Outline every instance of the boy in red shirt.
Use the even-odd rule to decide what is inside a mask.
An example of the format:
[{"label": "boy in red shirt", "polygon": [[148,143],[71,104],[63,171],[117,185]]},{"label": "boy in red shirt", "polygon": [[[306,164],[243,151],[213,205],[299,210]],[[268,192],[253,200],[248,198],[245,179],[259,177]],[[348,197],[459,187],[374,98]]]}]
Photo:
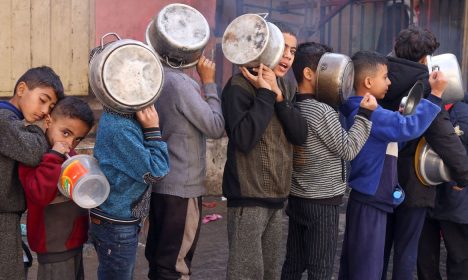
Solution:
[{"label": "boy in red shirt", "polygon": [[39,265],[37,279],[84,279],[82,256],[82,247],[88,236],[88,211],[79,207],[71,200],[61,195],[57,188],[62,164],[66,159],[65,154],[75,155],[74,149],[84,137],[88,134],[94,123],[93,113],[88,104],[76,97],[66,97],[55,106],[50,115],[46,116],[44,123],[45,131],[49,150],[43,156],[40,164],[34,168],[24,165],[19,165],[19,176],[25,192],[28,212],[27,219],[27,236],[30,248],[37,253]]}]

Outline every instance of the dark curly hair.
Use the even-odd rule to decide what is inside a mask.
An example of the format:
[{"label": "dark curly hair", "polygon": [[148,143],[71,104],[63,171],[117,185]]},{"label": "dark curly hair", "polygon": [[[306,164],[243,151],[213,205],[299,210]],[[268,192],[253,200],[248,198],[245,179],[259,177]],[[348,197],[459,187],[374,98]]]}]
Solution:
[{"label": "dark curly hair", "polygon": [[402,30],[399,34],[394,46],[395,55],[399,58],[402,58],[417,62],[422,58],[427,55],[431,55],[440,45],[435,36],[432,32],[427,29],[423,29],[415,26],[410,27]]},{"label": "dark curly hair", "polygon": [[51,115],[55,117],[60,116],[69,118],[74,119],[78,119],[82,121],[87,124],[88,128],[92,128],[95,121],[92,109],[90,107],[86,102],[76,97],[69,96],[65,97],[56,104],[51,113]]},{"label": "dark curly hair", "polygon": [[296,51],[295,58],[292,67],[297,83],[301,83],[303,80],[303,72],[304,68],[308,67],[315,71],[316,71],[319,62],[323,54],[329,52],[333,52],[332,48],[326,45],[314,42],[306,42],[299,45]]}]

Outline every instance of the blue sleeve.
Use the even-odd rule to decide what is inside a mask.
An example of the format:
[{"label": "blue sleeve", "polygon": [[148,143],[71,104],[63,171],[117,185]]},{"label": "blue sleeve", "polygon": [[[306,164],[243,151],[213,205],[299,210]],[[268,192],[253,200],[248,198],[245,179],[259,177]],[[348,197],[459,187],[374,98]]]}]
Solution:
[{"label": "blue sleeve", "polygon": [[379,106],[372,115],[372,120],[373,124],[371,134],[382,141],[391,142],[399,142],[412,140],[422,135],[433,121],[442,108],[438,105],[423,98],[416,108],[416,112],[412,115],[404,116],[397,112],[387,110]]},{"label": "blue sleeve", "polygon": [[[149,183],[144,180],[149,176],[157,178],[165,176],[169,170],[169,160],[166,142],[149,138],[145,139],[141,128],[135,120],[126,120],[123,122],[106,122],[106,119],[101,118],[96,141],[94,153],[104,171],[108,169],[116,171],[125,175],[140,183]],[[111,170],[109,173],[114,174]]]}]

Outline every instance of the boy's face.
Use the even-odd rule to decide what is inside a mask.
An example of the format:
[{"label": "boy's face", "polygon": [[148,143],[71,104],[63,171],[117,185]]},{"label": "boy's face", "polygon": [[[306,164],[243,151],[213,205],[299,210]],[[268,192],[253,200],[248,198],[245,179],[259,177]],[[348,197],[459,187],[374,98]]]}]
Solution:
[{"label": "boy's face", "polygon": [[56,116],[56,117],[48,115],[45,120],[46,136],[50,145],[53,146],[57,142],[63,142],[67,143],[70,148],[75,148],[86,136],[90,130],[90,127],[83,121],[79,119],[62,116]]},{"label": "boy's face", "polygon": [[31,123],[42,120],[50,111],[55,105],[57,101],[56,95],[54,91],[51,87],[37,87],[33,89],[29,89],[27,85],[23,82],[20,82],[17,88],[16,94],[18,98],[18,103],[17,101],[18,109],[23,113],[24,117],[27,122]]},{"label": "boy's face", "polygon": [[377,72],[371,77],[370,78],[370,87],[369,89],[371,94],[377,99],[383,99],[388,90],[388,88],[391,83],[391,82],[388,77],[388,74],[387,65],[378,64]]},{"label": "boy's face", "polygon": [[282,33],[284,38],[285,44],[283,55],[279,62],[275,67],[273,70],[277,77],[284,77],[292,65],[295,56],[297,45],[297,41],[296,37],[288,33]]}]

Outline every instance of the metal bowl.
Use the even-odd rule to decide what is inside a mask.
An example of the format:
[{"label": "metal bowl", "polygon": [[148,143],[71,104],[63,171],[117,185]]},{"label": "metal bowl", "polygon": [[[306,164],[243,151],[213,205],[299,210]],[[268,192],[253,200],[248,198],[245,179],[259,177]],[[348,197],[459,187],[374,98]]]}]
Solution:
[{"label": "metal bowl", "polygon": [[400,103],[399,108],[400,113],[404,115],[409,115],[413,114],[415,110],[423,95],[423,86],[422,81],[417,81],[410,90],[407,96],[403,97]]},{"label": "metal bowl", "polygon": [[458,61],[455,55],[450,53],[446,53],[435,56],[427,56],[427,65],[430,74],[433,71],[438,70],[443,72],[448,81],[447,86],[442,96],[443,103],[447,104],[452,103],[459,101],[463,99],[465,90],[462,75]]},{"label": "metal bowl", "polygon": [[325,103],[333,107],[337,107],[348,99],[353,93],[354,71],[352,60],[346,55],[335,53],[325,53],[321,58],[318,64],[316,72],[316,89],[315,93],[318,101]]},{"label": "metal bowl", "polygon": [[445,182],[449,182],[452,181],[449,169],[447,167],[439,156],[436,152],[435,153],[423,137],[422,137],[417,146],[415,157],[415,168],[416,174],[419,179],[421,183],[427,186],[435,186]]}]

